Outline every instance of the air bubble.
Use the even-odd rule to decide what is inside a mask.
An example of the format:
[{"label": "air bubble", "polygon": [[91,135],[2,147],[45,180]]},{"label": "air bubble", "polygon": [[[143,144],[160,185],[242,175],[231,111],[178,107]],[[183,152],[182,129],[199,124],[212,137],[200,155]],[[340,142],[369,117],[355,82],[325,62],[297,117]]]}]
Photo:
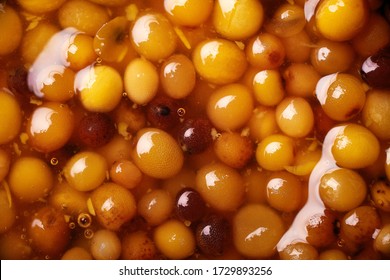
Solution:
[{"label": "air bubble", "polygon": [[337,242],[337,246],[339,247],[343,247],[345,244],[346,243],[344,239],[339,239]]},{"label": "air bubble", "polygon": [[90,215],[86,213],[82,213],[80,214],[79,215],[77,221],[78,225],[83,228],[86,228],[90,226],[92,222],[92,219]]},{"label": "air bubble", "polygon": [[90,239],[94,236],[94,231],[90,229],[86,229],[84,232],[84,234],[85,238]]},{"label": "air bubble", "polygon": [[184,108],[179,108],[177,111],[177,115],[178,113],[179,117],[182,117],[186,114],[186,110]]},{"label": "air bubble", "polygon": [[50,163],[51,165],[56,166],[59,162],[59,160],[57,158],[53,157],[52,159],[51,157]]}]

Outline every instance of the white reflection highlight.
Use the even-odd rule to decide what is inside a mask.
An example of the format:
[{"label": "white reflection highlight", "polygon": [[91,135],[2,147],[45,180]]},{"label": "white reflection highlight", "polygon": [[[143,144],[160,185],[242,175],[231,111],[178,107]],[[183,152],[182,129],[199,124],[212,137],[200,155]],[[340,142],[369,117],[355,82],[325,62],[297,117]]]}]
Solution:
[{"label": "white reflection highlight", "polygon": [[343,96],[345,92],[343,88],[339,86],[337,86],[332,93],[332,97],[336,99],[338,99]]},{"label": "white reflection highlight", "polygon": [[264,53],[265,49],[265,46],[259,39],[258,37],[254,42],[252,46],[252,53],[255,54],[259,54]]},{"label": "white reflection highlight", "polygon": [[154,15],[150,14],[148,14],[141,17],[136,20],[132,30],[132,35],[133,41],[138,47],[141,43],[149,41],[148,40],[151,32],[151,25],[154,24],[159,24],[157,19],[156,19]]},{"label": "white reflection highlight", "polygon": [[292,101],[283,111],[282,113],[282,117],[285,119],[292,120],[298,113]]},{"label": "white reflection highlight", "polygon": [[317,6],[320,1],[321,0],[309,0],[305,2],[304,7],[304,12],[305,18],[308,22],[314,16],[315,12],[315,10]]},{"label": "white reflection highlight", "polygon": [[334,191],[338,191],[336,190],[338,189],[340,185],[337,180],[333,179],[335,178],[329,178],[331,179],[327,180],[326,185],[333,189]]},{"label": "white reflection highlight", "polygon": [[337,138],[337,142],[336,147],[341,150],[346,148],[347,146],[351,144],[351,142],[347,136],[340,134]]},{"label": "white reflection highlight", "polygon": [[277,142],[273,142],[269,144],[268,144],[265,149],[265,152],[269,154],[272,154],[276,152],[281,149],[282,146],[281,143]]},{"label": "white reflection highlight", "polygon": [[218,100],[219,101],[215,104],[215,108],[217,109],[220,109],[227,108],[227,107],[231,102],[235,100],[236,97],[232,95],[227,95],[229,96],[226,96]]},{"label": "white reflection highlight", "polygon": [[180,196],[180,197],[177,203],[177,204],[181,206],[186,207],[189,205],[189,200],[188,196],[184,195]]},{"label": "white reflection highlight", "polygon": [[52,120],[51,119],[54,113],[55,114],[57,113],[53,110],[49,108],[45,107],[40,107],[35,110],[31,117],[31,124],[30,131],[32,135],[43,133],[44,133],[49,129],[52,124]]},{"label": "white reflection highlight", "polygon": [[115,203],[113,202],[111,197],[106,200],[104,202],[101,207],[101,210],[104,211],[109,211],[114,207]]},{"label": "white reflection highlight", "polygon": [[173,15],[173,10],[177,7],[181,7],[185,6],[188,0],[165,0],[164,3],[164,7],[165,11],[172,15]]},{"label": "white reflection highlight", "polygon": [[211,188],[209,187],[214,187],[220,180],[216,173],[214,172],[216,171],[212,171],[208,173],[205,176],[206,184],[209,189]]},{"label": "white reflection highlight", "polygon": [[67,55],[69,50],[74,51],[74,45],[73,43],[76,36],[81,33],[81,32],[74,28],[68,27],[52,36],[30,68],[27,79],[28,87],[37,97],[42,98],[44,95],[42,91],[44,85],[50,85],[54,81],[53,77],[55,73],[62,74],[65,68],[69,66],[69,63]]},{"label": "white reflection highlight", "polygon": [[74,82],[74,88],[76,92],[79,92],[85,89],[89,89],[93,86],[96,81],[96,76],[95,72],[94,65],[91,65],[77,72]]},{"label": "white reflection highlight", "polygon": [[45,228],[43,224],[42,220],[38,219],[34,219],[31,225],[32,228],[36,227],[40,227],[39,228],[44,230]]},{"label": "white reflection highlight", "polygon": [[233,11],[238,0],[220,0],[218,1],[222,11],[224,14],[227,13],[229,13]]},{"label": "white reflection highlight", "polygon": [[70,171],[71,178],[72,177],[74,177],[81,173],[83,173],[86,168],[87,168],[86,160],[85,156],[84,158],[81,158],[77,161],[73,165]]},{"label": "white reflection highlight", "polygon": [[138,155],[141,156],[141,155],[149,153],[152,148],[154,147],[154,143],[152,139],[154,137],[152,136],[159,133],[157,132],[150,131],[145,133],[139,138],[139,139],[137,143],[136,150]]},{"label": "white reflection highlight", "polygon": [[174,76],[174,75],[177,71],[177,69],[180,65],[180,63],[175,62],[171,62],[173,63],[169,63],[164,69],[163,74],[164,77],[170,77]]},{"label": "white reflection highlight", "polygon": [[268,73],[265,69],[264,71],[261,71],[256,74],[253,81],[254,81],[254,83],[264,84],[266,80],[268,77]]},{"label": "white reflection highlight", "polygon": [[151,210],[157,203],[157,202],[156,198],[153,198],[148,205],[148,208],[146,209]]},{"label": "white reflection highlight", "polygon": [[351,216],[346,219],[345,218],[345,223],[348,225],[352,226],[356,226],[359,222],[359,219],[357,215],[355,214],[357,213],[353,213]]},{"label": "white reflection highlight", "polygon": [[326,60],[330,53],[331,52],[329,48],[325,47],[323,47],[319,49],[317,55],[317,60],[320,61],[326,61]]},{"label": "white reflection highlight", "polygon": [[338,73],[333,73],[335,74],[332,74],[322,77],[317,83],[315,91],[316,96],[321,105],[324,105],[326,102],[329,87],[331,86],[334,81],[336,81]]},{"label": "white reflection highlight", "polygon": [[258,228],[246,236],[245,241],[251,241],[253,238],[261,236],[262,234],[263,233],[267,231],[267,228],[263,227],[260,227]]},{"label": "white reflection highlight", "polygon": [[206,235],[206,236],[210,235],[211,231],[211,227],[212,226],[208,225],[202,229],[202,235]]},{"label": "white reflection highlight", "polygon": [[379,67],[379,65],[373,61],[372,61],[371,57],[369,57],[363,62],[362,66],[362,70],[364,73],[368,73],[375,70]]},{"label": "white reflection highlight", "polygon": [[201,48],[200,54],[203,65],[207,63],[207,60],[215,60],[215,59],[219,53],[219,49],[222,44],[221,42],[216,41],[212,41],[207,43]]},{"label": "white reflection highlight", "polygon": [[268,182],[267,187],[269,189],[273,190],[274,191],[278,191],[282,186],[283,188],[283,185],[286,181],[284,179],[278,178],[273,178],[275,179],[272,179]]},{"label": "white reflection highlight", "polygon": [[329,11],[334,13],[337,12],[340,7],[344,7],[345,6],[344,1],[340,0],[338,0],[337,3],[336,3],[333,5],[329,5],[328,9]]}]

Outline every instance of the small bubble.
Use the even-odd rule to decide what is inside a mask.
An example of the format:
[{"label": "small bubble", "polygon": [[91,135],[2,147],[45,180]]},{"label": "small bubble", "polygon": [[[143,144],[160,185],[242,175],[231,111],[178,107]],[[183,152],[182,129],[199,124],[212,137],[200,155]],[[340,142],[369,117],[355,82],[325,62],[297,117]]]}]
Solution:
[{"label": "small bubble", "polygon": [[59,160],[57,158],[53,157],[52,159],[51,157],[50,163],[51,165],[56,166],[59,162]]},{"label": "small bubble", "polygon": [[343,247],[345,244],[345,240],[343,239],[339,239],[337,242],[337,244],[339,247]]},{"label": "small bubble", "polygon": [[101,64],[103,60],[101,59],[103,58],[98,57],[96,60],[97,63],[100,64]]},{"label": "small bubble", "polygon": [[20,238],[23,240],[27,239],[26,238],[26,234],[21,234]]},{"label": "small bubble", "polygon": [[94,234],[93,230],[89,229],[85,229],[84,234],[84,235],[87,239],[91,239],[94,235]]},{"label": "small bubble", "polygon": [[45,257],[46,260],[49,260],[50,258],[49,254],[48,256],[47,254]]},{"label": "small bubble", "polygon": [[177,115],[178,113],[179,117],[183,117],[185,115],[186,111],[184,108],[179,108],[177,111]]},{"label": "small bubble", "polygon": [[69,223],[69,227],[70,229],[74,229],[76,226],[74,222],[70,222],[72,223]]},{"label": "small bubble", "polygon": [[83,228],[86,228],[90,226],[92,222],[92,219],[90,215],[86,213],[81,213],[78,217],[77,221],[79,226]]}]

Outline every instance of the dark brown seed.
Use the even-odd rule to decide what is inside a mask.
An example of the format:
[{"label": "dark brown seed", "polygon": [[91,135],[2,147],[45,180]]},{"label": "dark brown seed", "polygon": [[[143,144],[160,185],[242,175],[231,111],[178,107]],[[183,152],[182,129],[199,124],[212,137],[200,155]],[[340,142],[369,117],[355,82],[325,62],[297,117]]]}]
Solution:
[{"label": "dark brown seed", "polygon": [[229,226],[228,222],[224,219],[220,217],[216,216],[210,216],[203,221],[197,226],[196,233],[196,238],[197,244],[200,249],[204,254],[214,256],[218,256],[223,254],[226,243],[227,244],[230,233]]},{"label": "dark brown seed", "polygon": [[70,229],[64,218],[64,214],[60,211],[54,208],[50,207],[43,207],[34,214],[28,226],[27,231],[29,239],[31,239],[32,246],[36,249],[36,251],[51,258],[57,257],[64,252],[68,243],[70,239]]},{"label": "dark brown seed", "polygon": [[375,54],[367,58],[363,63],[361,70],[361,75],[364,80],[372,87],[379,88],[390,88],[390,45],[389,45]]},{"label": "dark brown seed", "polygon": [[114,136],[116,128],[114,123],[108,115],[103,113],[94,113],[84,117],[80,122],[78,130],[78,135],[81,141],[86,145],[94,148],[99,147],[109,142],[112,137]]},{"label": "dark brown seed", "polygon": [[179,192],[176,199],[176,203],[175,207],[176,211],[178,217],[183,220],[192,222],[200,220],[204,215],[206,211],[206,205],[203,199],[197,191],[191,188],[185,188]]},{"label": "dark brown seed", "polygon": [[172,128],[180,123],[180,118],[177,112],[180,107],[178,103],[174,100],[165,96],[161,96],[154,99],[147,105],[146,110],[146,117],[153,127],[159,128],[165,130]]},{"label": "dark brown seed", "polygon": [[324,247],[329,245],[336,240],[336,234],[338,230],[337,226],[337,222],[335,214],[329,210],[325,210],[324,213],[313,216],[306,227],[307,235],[307,240],[313,247],[319,248]]},{"label": "dark brown seed", "polygon": [[188,119],[184,122],[179,130],[178,140],[183,150],[184,151],[190,154],[195,154],[200,153],[206,150],[210,146],[213,141],[211,133],[212,129],[210,122],[206,119],[202,118],[196,119]]},{"label": "dark brown seed", "polygon": [[17,68],[16,68],[14,72],[10,74],[8,78],[8,82],[9,86],[12,91],[15,91],[21,94],[27,93],[29,92],[29,88],[27,82],[28,71],[22,66]]},{"label": "dark brown seed", "polygon": [[369,206],[360,206],[345,214],[341,222],[340,233],[348,237],[352,241],[359,244],[372,240],[372,237],[375,231],[380,228],[381,224],[381,219],[376,208]]}]

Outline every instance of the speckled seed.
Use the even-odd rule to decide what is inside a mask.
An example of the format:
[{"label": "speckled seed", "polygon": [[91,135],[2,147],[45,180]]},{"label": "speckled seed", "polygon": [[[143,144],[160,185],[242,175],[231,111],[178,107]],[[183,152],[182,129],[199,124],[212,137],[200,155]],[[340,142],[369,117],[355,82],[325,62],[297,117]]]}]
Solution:
[{"label": "speckled seed", "polygon": [[31,218],[28,225],[27,230],[28,235],[31,240],[32,244],[36,251],[40,253],[44,256],[47,255],[52,258],[56,258],[65,251],[67,245],[70,240],[70,229],[65,220],[64,214],[61,211],[54,208],[45,206],[37,211]]},{"label": "speckled seed", "polygon": [[181,125],[179,129],[178,136],[178,140],[180,145],[184,152],[191,154],[196,154],[200,153],[204,151],[209,147],[213,140],[212,135],[212,126],[209,120],[205,118],[193,118],[189,119],[186,119]]},{"label": "speckled seed", "polygon": [[121,258],[129,260],[147,260],[156,258],[157,252],[156,247],[152,239],[148,236],[147,232],[141,230],[139,231],[133,232],[126,235],[122,238],[122,251]]},{"label": "speckled seed", "polygon": [[96,213],[97,219],[100,224],[107,229],[114,231],[119,230],[121,226],[125,223],[129,221],[135,216],[136,212],[136,203],[135,199],[133,195],[130,191],[123,187],[114,183],[105,183],[93,191],[91,198],[94,209]]},{"label": "speckled seed", "polygon": [[203,253],[207,255],[216,256],[222,255],[224,251],[226,245],[229,240],[230,236],[230,230],[228,221],[221,217],[217,216],[210,216],[201,221],[198,225],[196,229],[196,238],[197,244],[200,248]]},{"label": "speckled seed", "polygon": [[140,170],[149,176],[156,178],[168,178],[178,173],[182,167],[184,160],[183,152],[177,142],[171,135],[164,131],[156,128],[146,128],[139,131],[137,134],[135,147],[133,151],[133,160]]},{"label": "speckled seed", "polygon": [[198,220],[202,218],[206,211],[206,205],[203,199],[198,192],[194,189],[188,187],[183,189],[177,194],[175,203],[175,207],[176,213],[179,218],[184,221],[188,221],[193,222]]},{"label": "speckled seed", "polygon": [[234,211],[240,206],[243,201],[245,192],[244,181],[238,171],[222,163],[210,163],[198,170],[196,177],[196,189],[201,195],[205,201],[207,203],[213,208],[219,211]]},{"label": "speckled seed", "polygon": [[216,140],[214,144],[214,150],[218,158],[224,163],[231,167],[239,169],[244,167],[251,160],[254,153],[254,145],[249,137],[239,135],[239,133],[223,132]]},{"label": "speckled seed", "polygon": [[86,145],[90,147],[95,148],[103,145],[109,142],[110,139],[112,138],[116,131],[114,123],[108,115],[103,113],[93,113],[95,114],[90,114],[82,118],[78,126],[78,135],[82,142]]},{"label": "speckled seed", "polygon": [[340,229],[342,234],[352,241],[356,243],[362,243],[371,240],[374,232],[381,227],[381,219],[375,207],[369,206],[360,206],[345,214],[340,224],[341,224]]}]

